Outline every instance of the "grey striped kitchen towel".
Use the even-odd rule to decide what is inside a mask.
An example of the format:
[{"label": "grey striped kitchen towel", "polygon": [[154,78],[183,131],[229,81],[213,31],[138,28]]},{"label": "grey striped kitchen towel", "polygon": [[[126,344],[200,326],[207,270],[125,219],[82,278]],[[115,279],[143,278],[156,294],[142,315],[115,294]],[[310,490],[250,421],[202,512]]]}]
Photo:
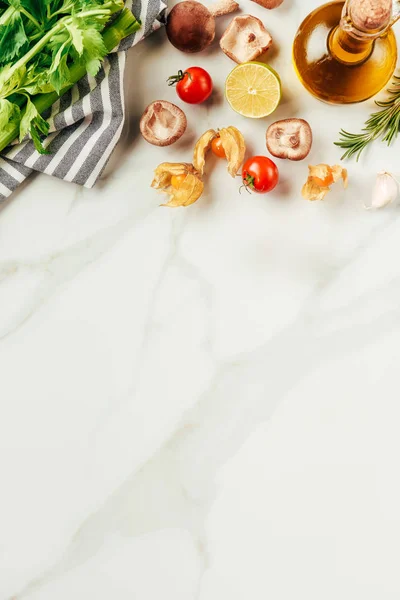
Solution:
[{"label": "grey striped kitchen towel", "polygon": [[86,76],[54,104],[49,115],[50,133],[44,145],[51,145],[51,155],[41,155],[35,149],[33,143],[29,140],[6,149],[0,157],[0,201],[7,197],[34,171],[38,171],[91,188],[96,183],[121,135],[125,114],[123,86],[126,51],[150,33],[165,23],[166,13],[166,6],[162,0],[127,0],[126,5],[142,23],[142,28],[123,41],[118,49],[106,58],[101,69],[96,77]]}]

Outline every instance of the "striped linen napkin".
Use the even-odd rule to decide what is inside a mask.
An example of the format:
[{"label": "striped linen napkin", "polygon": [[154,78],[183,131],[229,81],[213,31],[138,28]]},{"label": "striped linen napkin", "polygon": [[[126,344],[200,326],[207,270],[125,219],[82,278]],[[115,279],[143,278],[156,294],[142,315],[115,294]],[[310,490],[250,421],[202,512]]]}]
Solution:
[{"label": "striped linen napkin", "polygon": [[35,149],[32,141],[28,140],[4,150],[0,158],[0,201],[7,197],[34,171],[38,171],[91,188],[101,174],[121,134],[125,116],[123,85],[126,56],[126,50],[135,45],[150,33],[164,24],[166,16],[166,6],[162,0],[127,0],[126,5],[142,23],[142,28],[124,40],[116,51],[110,54],[105,60],[101,69],[96,77],[87,75],[57,101],[47,115],[50,125],[50,134],[43,145],[47,146],[51,143],[51,155],[41,155]]}]

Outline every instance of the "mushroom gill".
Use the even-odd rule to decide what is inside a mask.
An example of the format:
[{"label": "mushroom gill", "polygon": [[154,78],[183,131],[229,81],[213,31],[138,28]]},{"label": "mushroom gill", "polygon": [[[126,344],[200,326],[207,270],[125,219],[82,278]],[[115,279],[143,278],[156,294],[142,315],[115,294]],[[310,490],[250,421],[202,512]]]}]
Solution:
[{"label": "mushroom gill", "polygon": [[266,29],[260,19],[249,15],[240,15],[233,19],[220,40],[220,46],[224,53],[238,64],[255,60],[269,48],[272,43],[272,37]]},{"label": "mushroom gill", "polygon": [[308,122],[302,119],[293,118],[279,121],[278,121],[269,126],[266,135],[266,144],[269,151],[272,155],[278,158],[287,159],[296,161],[303,160],[309,154],[312,144],[312,131]]},{"label": "mushroom gill", "polygon": [[167,146],[173,144],[182,136],[186,129],[187,121],[185,114],[179,107],[167,101],[158,100],[150,104],[146,109],[140,121],[140,130],[143,136],[149,143],[159,146]]}]

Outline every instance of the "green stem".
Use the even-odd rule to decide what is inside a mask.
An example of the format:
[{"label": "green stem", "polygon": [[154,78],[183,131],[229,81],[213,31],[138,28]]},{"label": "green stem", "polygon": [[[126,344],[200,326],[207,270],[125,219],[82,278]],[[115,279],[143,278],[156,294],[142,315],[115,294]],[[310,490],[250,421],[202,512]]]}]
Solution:
[{"label": "green stem", "polygon": [[67,13],[72,7],[73,9],[73,2],[65,7],[63,7],[57,11],[51,14],[50,11],[50,5],[48,5],[48,18],[49,20],[60,14]]},{"label": "green stem", "polygon": [[11,6],[2,14],[2,15],[0,18],[0,25],[3,25],[7,23],[9,19],[16,11],[16,9]]},{"label": "green stem", "polygon": [[25,15],[27,19],[28,19],[34,24],[37,29],[41,29],[41,27],[37,20],[27,11],[22,7],[20,7],[19,10],[21,13]]},{"label": "green stem", "polygon": [[[128,9],[124,9],[112,24],[105,29],[102,34],[103,41],[108,53],[118,46],[123,39],[140,29],[141,25]],[[70,68],[70,84],[61,90],[60,95],[55,92],[44,94],[40,94],[33,97],[32,101],[35,105],[39,113],[41,114],[51,107],[55,102],[87,73],[84,66],[72,64]],[[6,134],[0,131],[0,152],[15,140],[19,134],[19,123],[14,125],[13,129]],[[16,103],[22,106],[22,100]]]},{"label": "green stem", "polygon": [[37,33],[29,36],[29,38],[30,42],[34,41],[42,36],[42,31],[40,31]]}]

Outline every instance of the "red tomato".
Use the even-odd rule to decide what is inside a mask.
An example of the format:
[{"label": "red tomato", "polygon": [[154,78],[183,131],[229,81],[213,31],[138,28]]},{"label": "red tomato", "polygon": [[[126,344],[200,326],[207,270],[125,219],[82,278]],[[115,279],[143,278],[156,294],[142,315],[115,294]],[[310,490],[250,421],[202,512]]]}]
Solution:
[{"label": "red tomato", "polygon": [[187,103],[194,104],[201,103],[208,99],[212,92],[213,84],[210,75],[203,69],[199,67],[191,67],[183,71],[179,71],[178,75],[170,77],[168,80],[169,85],[173,85],[176,84],[176,91],[181,100]]},{"label": "red tomato", "polygon": [[267,193],[275,188],[279,180],[279,172],[277,167],[273,161],[264,156],[253,156],[247,160],[243,166],[242,175],[243,184],[250,190],[260,193]]},{"label": "red tomato", "polygon": [[212,152],[213,152],[215,156],[222,158],[226,158],[226,154],[222,144],[222,139],[218,136],[212,140],[211,146]]}]

